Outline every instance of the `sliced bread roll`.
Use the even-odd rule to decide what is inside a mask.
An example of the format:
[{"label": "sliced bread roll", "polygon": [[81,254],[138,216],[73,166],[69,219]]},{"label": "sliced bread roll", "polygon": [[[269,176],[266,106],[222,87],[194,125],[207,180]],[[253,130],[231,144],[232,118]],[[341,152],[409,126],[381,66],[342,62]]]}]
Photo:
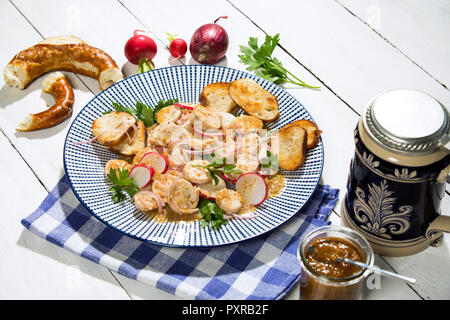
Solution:
[{"label": "sliced bread roll", "polygon": [[304,119],[300,120],[297,120],[285,126],[294,125],[298,125],[305,129],[307,133],[307,137],[306,148],[308,150],[310,150],[317,146],[317,145],[319,141],[319,137],[322,132],[315,123],[309,120]]},{"label": "sliced bread roll", "polygon": [[249,114],[258,118],[265,122],[273,122],[280,116],[277,98],[264,89],[252,79],[239,79],[232,82],[229,88],[229,94],[235,103],[243,109]]},{"label": "sliced bread roll", "polygon": [[263,128],[263,122],[259,119],[257,117],[245,115],[239,115],[241,116],[235,118],[230,124],[229,126],[231,129],[235,129],[235,127],[239,128],[243,133],[246,133],[252,131],[258,131]]},{"label": "sliced bread roll", "polygon": [[[126,156],[135,156],[138,152],[146,147],[146,127],[142,121],[138,121],[137,124],[136,129],[133,128],[131,133],[127,134],[123,140],[119,143],[110,147],[113,152]],[[137,128],[137,133],[136,131]]]},{"label": "sliced bread roll", "polygon": [[129,133],[132,129],[133,125],[136,123],[136,119],[130,114],[125,112],[119,112],[113,111],[95,120],[92,124],[92,131],[94,136],[98,136],[97,140],[106,146],[110,146],[115,145],[120,143],[125,136],[127,132]]},{"label": "sliced bread roll", "polygon": [[287,125],[289,126],[282,127],[279,131],[279,164],[280,168],[287,170],[295,170],[299,168],[304,163],[306,150],[306,139],[307,135],[305,130],[301,126],[295,125]]},{"label": "sliced bread roll", "polygon": [[229,91],[230,83],[222,82],[208,84],[202,91],[200,95],[199,100],[201,104],[208,107],[217,112],[224,112],[233,113],[236,111],[237,107],[236,103],[230,98]]}]

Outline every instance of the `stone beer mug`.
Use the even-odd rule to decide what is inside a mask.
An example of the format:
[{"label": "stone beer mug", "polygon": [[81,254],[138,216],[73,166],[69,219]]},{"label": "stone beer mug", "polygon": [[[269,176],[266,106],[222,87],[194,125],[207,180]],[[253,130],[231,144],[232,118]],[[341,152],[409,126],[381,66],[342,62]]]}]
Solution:
[{"label": "stone beer mug", "polygon": [[445,195],[446,182],[450,169],[449,141],[450,137],[450,120],[449,113],[443,105],[430,96],[422,92],[413,90],[393,90],[377,96],[369,103],[354,132],[355,146],[355,155],[351,162],[347,186],[347,193],[341,209],[341,218],[344,225],[360,232],[370,243],[375,253],[388,256],[404,256],[419,252],[431,245],[438,245],[442,238],[442,232],[450,232],[450,217],[442,215],[440,207],[441,201]]}]

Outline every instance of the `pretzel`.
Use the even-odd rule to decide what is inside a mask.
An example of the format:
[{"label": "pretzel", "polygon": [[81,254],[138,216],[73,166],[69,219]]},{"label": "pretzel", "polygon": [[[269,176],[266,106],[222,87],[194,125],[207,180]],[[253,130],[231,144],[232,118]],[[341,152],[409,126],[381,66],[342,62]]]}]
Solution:
[{"label": "pretzel", "polygon": [[30,114],[17,128],[18,131],[30,131],[47,128],[58,124],[71,116],[74,102],[74,94],[70,84],[64,75],[60,72],[54,72],[45,79],[43,85],[43,92],[50,94],[55,98],[55,104],[45,111],[35,114]]},{"label": "pretzel", "polygon": [[105,89],[124,77],[113,59],[102,50],[90,46],[80,39],[73,36],[59,36],[48,38],[31,47],[20,52],[13,58],[5,68],[4,73],[5,83],[10,86],[14,86],[23,89],[32,81],[39,76],[50,71],[60,70],[73,72],[92,77],[98,80],[101,90]]}]

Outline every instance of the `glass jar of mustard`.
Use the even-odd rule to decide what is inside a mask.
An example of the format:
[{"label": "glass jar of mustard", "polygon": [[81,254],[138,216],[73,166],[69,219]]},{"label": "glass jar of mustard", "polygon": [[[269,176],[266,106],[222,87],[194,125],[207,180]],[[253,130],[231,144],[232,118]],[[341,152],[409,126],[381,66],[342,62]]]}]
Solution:
[{"label": "glass jar of mustard", "polygon": [[339,226],[324,226],[316,229],[306,235],[300,243],[297,254],[302,268],[300,283],[300,299],[307,300],[354,300],[360,297],[364,278],[370,273],[370,271],[344,262],[338,261],[337,258],[346,258],[362,262],[372,266],[374,262],[374,257],[372,249],[366,239],[352,229]]}]

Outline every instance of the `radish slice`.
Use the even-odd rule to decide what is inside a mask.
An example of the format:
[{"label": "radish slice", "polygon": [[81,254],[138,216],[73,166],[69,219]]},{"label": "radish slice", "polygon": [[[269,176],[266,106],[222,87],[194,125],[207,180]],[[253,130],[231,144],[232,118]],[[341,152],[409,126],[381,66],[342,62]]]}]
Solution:
[{"label": "radish slice", "polygon": [[145,164],[140,164],[135,166],[131,169],[129,176],[129,177],[133,178],[133,181],[138,185],[139,189],[142,189],[149,185],[154,174],[154,170],[151,166],[143,165]]},{"label": "radish slice", "polygon": [[183,108],[189,110],[194,110],[194,107],[185,105],[178,103],[173,104],[177,107]]},{"label": "radish slice", "polygon": [[198,134],[205,137],[219,137],[224,136],[224,133],[220,130],[208,130],[205,132],[202,131],[194,126],[193,127],[193,131]]},{"label": "radish slice", "polygon": [[219,181],[216,185],[213,179],[209,182],[204,184],[199,184],[198,187],[200,190],[200,196],[203,198],[211,199],[215,199],[216,193],[221,190],[225,188],[226,188],[226,184],[223,178],[217,177]]},{"label": "radish slice", "polygon": [[152,167],[156,173],[160,173],[161,174],[165,173],[168,167],[168,160],[162,154],[154,152],[147,152],[142,158],[140,162],[140,164],[148,165]]},{"label": "radish slice", "polygon": [[257,206],[264,202],[267,197],[268,188],[266,183],[263,177],[256,173],[243,173],[238,179],[236,183],[236,191],[243,196],[246,200],[248,204],[252,205]]},{"label": "radish slice", "polygon": [[237,181],[237,179],[234,179],[230,177],[225,174],[222,174],[223,179],[230,183],[235,184]]}]

